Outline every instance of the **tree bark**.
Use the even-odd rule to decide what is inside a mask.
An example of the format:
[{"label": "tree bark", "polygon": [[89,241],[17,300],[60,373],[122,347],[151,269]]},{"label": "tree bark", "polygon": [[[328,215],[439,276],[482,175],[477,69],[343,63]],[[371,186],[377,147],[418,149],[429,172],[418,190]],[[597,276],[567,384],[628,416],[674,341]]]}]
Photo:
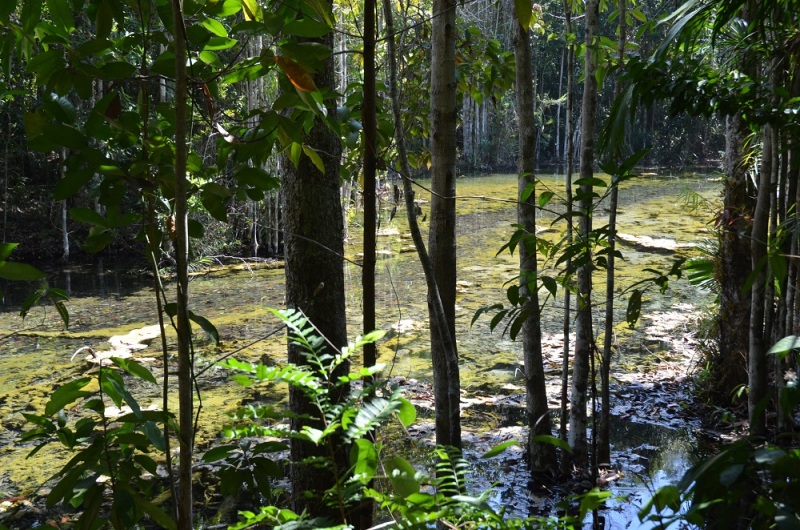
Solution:
[{"label": "tree bark", "polygon": [[[579,226],[579,236],[586,246],[584,259],[586,263],[578,269],[578,310],[576,322],[576,344],[573,368],[573,379],[571,400],[569,441],[573,452],[573,462],[577,467],[584,468],[588,467],[587,420],[587,389],[589,378],[589,363],[594,345],[591,308],[592,270],[591,251],[589,237],[592,227],[591,217],[592,213],[592,186],[582,185],[580,191],[582,196],[579,207],[582,214]],[[585,41],[586,45],[585,60],[584,91],[582,103],[582,121],[580,175],[581,179],[593,177],[593,169],[597,100],[596,59],[599,34],[599,0],[590,0],[586,2],[585,15]]]},{"label": "tree bark", "polygon": [[[336,133],[331,131],[318,116],[305,139],[306,145],[316,150],[323,162],[325,171],[321,174],[308,156],[302,155],[297,167],[285,160],[281,195],[283,206],[282,221],[285,232],[286,307],[300,309],[329,342],[337,346],[347,344],[343,262],[343,236],[344,232],[339,190],[339,169],[341,154],[341,143]],[[327,445],[316,446],[308,442],[292,439],[290,443],[292,497],[294,510],[299,513],[305,510],[313,516],[325,516],[342,524],[346,516],[342,509],[329,507],[322,500],[323,491],[333,487],[348,468],[348,447],[329,441]],[[323,429],[316,409],[298,389],[290,388],[290,409],[296,416],[292,421],[292,429],[298,430],[305,425]],[[321,71],[313,75],[315,85],[321,89],[336,87],[333,56],[324,59]],[[288,361],[299,365],[308,364],[300,348],[290,341],[288,348]],[[298,462],[311,457],[323,457],[331,460],[331,467],[323,471]],[[337,389],[330,399],[334,402],[344,399],[350,388],[345,386]],[[343,363],[333,377],[349,372],[349,363]],[[336,113],[335,100],[326,101],[329,115]],[[332,32],[321,40],[327,47],[332,45]],[[312,415],[314,419],[303,418],[299,415]]]},{"label": "tree bark", "polygon": [[729,400],[732,392],[738,385],[746,383],[747,377],[745,360],[748,349],[748,329],[751,308],[750,293],[742,294],[742,290],[752,269],[750,255],[750,247],[744,234],[747,224],[743,218],[753,210],[747,191],[748,178],[745,152],[746,135],[742,117],[738,114],[727,117],[726,126],[725,175],[723,197],[723,211],[720,220],[719,269],[720,289],[719,329],[719,354],[712,362],[710,367],[715,387],[715,394],[718,399]]},{"label": "tree bark", "polygon": [[459,384],[458,367],[448,363],[445,338],[448,333],[455,339],[456,255],[456,212],[455,207],[456,177],[456,124],[457,114],[455,64],[456,4],[455,0],[434,0],[432,26],[431,101],[431,146],[432,192],[430,218],[429,245],[439,293],[447,321],[447,330],[441,329],[436,320],[429,293],[428,305],[431,324],[431,349],[433,369],[436,416],[436,444],[461,447],[460,421],[460,396],[448,396],[450,388]]},{"label": "tree bark", "polygon": [[180,449],[178,490],[179,488],[178,526],[183,530],[190,530],[193,526],[192,460],[193,456],[193,424],[194,418],[192,381],[193,377],[193,361],[191,353],[191,331],[188,315],[188,217],[186,165],[187,161],[187,80],[186,65],[187,53],[182,0],[172,0],[172,7],[175,30],[174,40],[175,50],[175,214],[176,238],[175,254],[176,260],[177,292],[176,298],[177,306],[178,377],[179,389],[179,441]]},{"label": "tree bark", "polygon": [[[521,278],[519,288],[520,299],[528,298],[521,308],[528,313],[521,328],[525,366],[526,410],[529,428],[529,460],[531,472],[554,472],[556,463],[555,446],[549,443],[534,442],[535,437],[541,435],[552,435],[546,392],[541,340],[541,327],[537,277],[538,268],[536,246],[530,249],[523,243],[519,248]],[[527,232],[535,236],[536,230],[536,199],[534,192],[526,200],[522,202],[521,195],[528,185],[534,185],[536,180],[534,174],[536,163],[535,154],[537,131],[535,123],[530,41],[529,30],[515,20],[514,46],[516,67],[516,99],[519,130],[518,189],[520,200],[517,211],[518,221]]]},{"label": "tree bark", "polygon": [[763,154],[758,185],[757,201],[753,216],[753,226],[751,236],[751,263],[754,269],[760,269],[753,284],[751,295],[750,330],[748,365],[748,415],[751,435],[762,436],[766,434],[766,410],[762,402],[767,396],[767,368],[765,342],[765,296],[769,265],[763,260],[766,256],[770,206],[770,183],[772,171],[772,146],[774,139],[774,131],[771,125],[765,125],[763,133]]},{"label": "tree bark", "polygon": [[[597,460],[600,465],[606,464],[610,465],[611,454],[610,441],[610,369],[614,321],[615,258],[616,225],[619,185],[612,182],[609,207],[608,241],[606,299],[606,308],[604,334],[604,344],[601,368],[601,414],[598,431],[598,453]],[[618,46],[617,51],[620,68],[624,68],[625,47],[627,36],[627,0],[619,0],[618,17]],[[622,92],[622,82],[618,76],[615,86],[615,98],[619,97]]]},{"label": "tree bark", "polygon": [[[375,305],[376,228],[376,154],[375,150],[377,134],[376,109],[375,44],[375,0],[365,0],[364,9],[364,75],[362,112],[364,155],[363,169],[364,173],[364,228],[362,281],[363,303],[363,331],[365,335],[376,328]],[[363,346],[364,367],[374,366],[376,362],[376,344],[370,343]]]},{"label": "tree bark", "polygon": [[[573,44],[568,44],[567,61],[567,86],[565,146],[566,173],[565,178],[565,192],[568,208],[573,209],[572,174],[573,170],[574,98],[575,85],[574,74],[575,50]],[[567,442],[568,400],[570,341],[571,315],[571,293],[570,289],[564,289],[564,306],[563,331],[564,339],[562,365],[560,423],[559,436],[562,441]],[[565,25],[567,33],[572,33],[572,12],[569,0],[564,0]],[[562,449],[560,465],[560,473],[569,474],[570,454]],[[571,218],[567,224],[567,245],[573,245],[573,226]],[[567,260],[565,267],[569,270],[571,267],[571,260]]]}]

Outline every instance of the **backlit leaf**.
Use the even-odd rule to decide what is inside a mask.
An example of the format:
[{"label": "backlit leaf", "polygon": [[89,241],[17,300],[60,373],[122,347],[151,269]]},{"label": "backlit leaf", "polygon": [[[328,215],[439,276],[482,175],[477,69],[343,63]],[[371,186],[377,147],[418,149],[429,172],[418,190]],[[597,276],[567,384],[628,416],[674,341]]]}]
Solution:
[{"label": "backlit leaf", "polygon": [[22,263],[5,261],[5,262],[0,263],[0,278],[15,281],[32,281],[43,278],[46,276],[43,272],[29,265]]},{"label": "backlit leaf", "polygon": [[481,458],[486,459],[491,458],[498,455],[503,452],[509,447],[519,444],[519,442],[515,440],[511,440],[500,444],[494,447],[490,450],[484,454],[483,454]]},{"label": "backlit leaf", "polygon": [[245,21],[261,21],[263,17],[261,9],[256,1],[257,0],[242,0],[242,7],[244,14]]},{"label": "backlit leaf", "polygon": [[514,0],[515,10],[517,18],[519,22],[523,29],[527,31],[529,29],[532,16],[532,2],[529,0]]},{"label": "backlit leaf", "polygon": [[323,174],[325,173],[325,169],[324,164],[320,156],[313,148],[303,145],[303,152],[310,158],[312,162],[319,171]]},{"label": "backlit leaf", "polygon": [[312,92],[317,90],[313,80],[309,74],[297,63],[285,57],[279,56],[274,56],[273,59],[281,68],[295,87],[300,90],[307,92]]}]

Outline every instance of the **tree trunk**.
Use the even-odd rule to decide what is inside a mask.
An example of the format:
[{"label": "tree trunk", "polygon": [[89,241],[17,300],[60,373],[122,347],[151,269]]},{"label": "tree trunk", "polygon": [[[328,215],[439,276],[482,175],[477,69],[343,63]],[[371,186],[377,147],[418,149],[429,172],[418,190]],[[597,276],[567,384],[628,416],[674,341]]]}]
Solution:
[{"label": "tree trunk", "polygon": [[[528,313],[521,329],[525,367],[526,399],[526,410],[529,428],[529,460],[531,472],[555,472],[556,459],[555,446],[549,443],[534,442],[534,437],[541,435],[552,435],[546,391],[546,384],[542,358],[541,327],[537,275],[538,268],[536,246],[529,253],[527,245],[519,245],[520,267],[520,299],[527,298],[522,310]],[[534,97],[531,79],[531,54],[529,30],[515,20],[514,46],[516,67],[516,82],[515,86],[519,129],[518,190],[521,201],[518,206],[518,221],[527,232],[535,236],[536,230],[536,196],[532,193],[524,202],[520,196],[528,185],[534,185],[536,180],[534,174],[536,162],[535,153],[537,132],[534,114]]]},{"label": "tree trunk", "polygon": [[[598,451],[597,460],[600,465],[610,464],[611,455],[610,440],[610,369],[614,321],[615,258],[616,225],[619,185],[612,182],[609,209],[608,240],[609,250],[607,261],[606,309],[604,335],[604,346],[601,367],[601,414],[598,432]],[[619,62],[624,69],[625,47],[627,36],[626,10],[628,0],[619,0],[618,19],[618,46],[617,50]],[[615,88],[615,99],[622,94],[622,82],[618,76]]]},{"label": "tree trunk", "polygon": [[[339,189],[339,169],[341,154],[341,143],[336,133],[331,131],[318,116],[305,139],[305,144],[318,152],[326,169],[322,175],[308,156],[303,155],[297,167],[285,160],[281,195],[283,204],[282,223],[285,230],[286,307],[301,310],[330,343],[337,346],[347,344],[343,262],[343,226]],[[327,448],[293,438],[290,444],[292,497],[297,514],[305,510],[313,516],[326,516],[342,524],[347,517],[340,508],[327,506],[321,499],[322,493],[335,485],[348,467],[349,448],[329,440]],[[323,428],[316,409],[299,390],[292,388],[290,392],[290,409],[296,416],[292,420],[292,429],[297,430],[306,425],[316,428]],[[333,56],[324,59],[321,71],[313,75],[315,85],[321,89],[336,87]],[[332,467],[323,471],[298,463],[310,457],[324,457],[333,460]],[[289,342],[288,361],[300,365],[308,363],[298,346]],[[331,399],[334,403],[343,399],[349,391],[348,386],[337,388]],[[349,372],[349,363],[343,363],[333,377]],[[335,100],[327,99],[329,116],[335,113]],[[321,42],[330,48],[333,34],[329,33]],[[315,419],[300,417],[312,414]]]},{"label": "tree trunk", "polygon": [[[567,55],[567,88],[565,146],[565,160],[566,164],[565,185],[565,192],[568,208],[572,209],[573,197],[572,188],[574,111],[573,113],[575,83],[574,78],[574,45],[569,43]],[[570,348],[571,309],[571,293],[570,289],[564,289],[564,307],[563,330],[564,340],[562,366],[560,422],[559,436],[562,441],[567,442],[568,390],[569,380],[568,375]],[[572,33],[572,14],[569,0],[564,0],[564,8],[566,29],[567,33]],[[560,465],[560,472],[568,475],[570,460],[569,455],[566,451],[562,450]],[[573,226],[571,218],[567,224],[567,245],[573,245]],[[571,260],[567,260],[565,267],[569,270],[571,266]]]},{"label": "tree trunk", "polygon": [[751,297],[749,292],[742,294],[742,290],[752,269],[750,258],[750,246],[744,235],[746,224],[744,217],[750,214],[752,207],[747,191],[748,180],[745,150],[746,135],[741,115],[728,116],[726,124],[725,175],[723,197],[723,214],[720,221],[719,259],[720,263],[719,354],[710,364],[715,397],[722,400],[729,400],[734,389],[747,381],[745,357],[748,350],[748,326],[750,318]]},{"label": "tree trunk", "polygon": [[194,433],[193,426],[194,417],[192,380],[193,376],[193,361],[191,353],[191,330],[188,317],[188,217],[186,165],[187,161],[187,83],[186,62],[187,56],[185,31],[182,4],[182,0],[172,0],[172,7],[175,31],[174,39],[175,49],[175,214],[176,240],[175,252],[176,262],[177,292],[176,298],[177,308],[178,377],[179,389],[179,440],[180,450],[178,487],[179,491],[178,524],[181,530],[190,530],[193,526],[192,462]]},{"label": "tree trunk", "polygon": [[456,4],[455,0],[434,0],[432,26],[431,101],[431,139],[432,189],[429,239],[430,255],[433,262],[436,280],[449,330],[439,329],[429,297],[428,301],[431,324],[431,349],[433,369],[436,418],[436,444],[461,447],[460,423],[460,396],[449,395],[451,387],[460,386],[458,367],[448,363],[444,337],[448,334],[455,338],[456,256],[456,216],[455,203],[456,179],[456,122],[457,116],[455,62]]},{"label": "tree trunk", "polygon": [[[364,154],[363,164],[364,178],[364,226],[362,282],[363,302],[363,331],[365,335],[376,328],[375,305],[376,228],[376,154],[375,150],[377,134],[376,109],[375,44],[375,0],[365,0],[364,9],[364,75],[362,113]],[[376,344],[370,343],[365,345],[363,351],[364,367],[374,366],[376,362]]]},{"label": "tree trunk", "polygon": [[[573,452],[573,461],[576,466],[585,469],[588,465],[587,422],[587,389],[589,378],[589,366],[594,344],[592,325],[591,300],[592,280],[591,276],[592,268],[589,235],[592,229],[591,217],[592,203],[592,186],[582,185],[580,189],[580,209],[582,214],[579,227],[579,236],[586,246],[585,264],[578,269],[578,312],[576,322],[576,344],[573,368],[573,379],[571,400],[569,441]],[[580,179],[593,178],[596,108],[597,110],[596,49],[598,43],[594,41],[599,38],[599,0],[590,0],[586,2],[585,17],[586,30],[585,37],[586,48],[585,59],[584,91],[582,105],[582,120],[580,174]]]},{"label": "tree trunk", "polygon": [[[364,218],[362,285],[363,331],[364,335],[376,329],[375,269],[376,265],[376,223],[377,219],[376,204],[376,148],[377,132],[376,109],[375,34],[376,0],[364,0],[364,28],[363,47],[364,73],[362,115],[363,124]],[[360,501],[358,528],[367,529],[374,525],[374,504],[371,498],[364,496]],[[363,367],[373,367],[376,363],[376,344],[371,342],[363,346]],[[367,439],[375,441],[374,433],[367,433]],[[375,486],[370,482],[369,487]]]},{"label": "tree trunk", "polygon": [[763,154],[759,177],[757,201],[753,216],[753,225],[751,237],[751,245],[752,267],[760,269],[753,284],[751,295],[750,334],[748,362],[748,413],[751,435],[762,436],[766,434],[766,412],[763,402],[767,395],[767,368],[765,342],[765,296],[769,265],[762,260],[766,257],[770,207],[770,184],[773,162],[771,154],[774,137],[774,129],[769,125],[765,125],[763,132]]},{"label": "tree trunk", "polygon": [[[64,262],[68,262],[70,255],[70,247],[68,225],[68,204],[66,198],[60,202],[61,206],[61,219],[60,219],[62,235],[62,258]],[[66,168],[65,164],[68,154],[66,148],[61,148],[61,175],[63,179],[66,172]]]}]

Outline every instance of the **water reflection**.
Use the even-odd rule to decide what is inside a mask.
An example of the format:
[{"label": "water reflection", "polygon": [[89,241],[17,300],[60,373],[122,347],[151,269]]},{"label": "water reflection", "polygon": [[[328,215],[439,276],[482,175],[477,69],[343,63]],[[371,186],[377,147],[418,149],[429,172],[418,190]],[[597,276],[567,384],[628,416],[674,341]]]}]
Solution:
[{"label": "water reflection", "polygon": [[[85,365],[68,362],[72,352],[84,345],[102,349],[109,335],[156,322],[151,277],[129,272],[101,260],[91,268],[74,267],[51,272],[49,284],[70,292],[71,334],[61,334],[62,326],[53,312],[35,314],[48,336],[19,336],[5,342],[0,353],[0,415],[7,433],[0,445],[10,447],[21,426],[19,411],[40,407],[58,382],[85,373]],[[496,253],[512,232],[517,213],[511,201],[517,195],[517,179],[511,174],[458,180],[459,195],[494,197],[504,200],[459,200],[459,292],[457,300],[457,331],[462,370],[462,387],[467,391],[521,394],[521,345],[496,332],[490,332],[486,317],[471,326],[470,322],[478,307],[507,300],[503,284],[517,276],[519,257]],[[425,283],[415,252],[411,252],[405,219],[400,213],[390,222],[388,208],[384,208],[377,274],[377,318],[380,329],[397,329],[379,345],[380,360],[392,366],[392,375],[431,380]],[[193,311],[211,320],[219,329],[224,348],[232,349],[271,332],[277,324],[265,308],[283,306],[283,270],[247,269],[214,273],[192,279],[190,289]],[[701,235],[706,221],[687,212],[678,196],[685,186],[713,200],[718,185],[698,177],[647,179],[627,183],[620,195],[622,211],[619,230],[637,235],[657,235],[688,244]],[[249,394],[226,381],[227,375],[212,368],[199,382],[204,392],[205,408],[201,426],[200,443],[215,439],[225,414]],[[625,371],[646,363],[656,363],[651,347],[661,342],[649,339],[642,324],[637,330],[617,329],[620,352],[616,356],[617,370]],[[623,288],[640,279],[642,267],[663,269],[671,264],[671,255],[625,248],[625,261],[620,264],[618,284]],[[541,317],[547,340],[546,368],[555,380],[560,361],[561,302],[560,298],[547,304]],[[18,307],[31,291],[28,284],[4,282],[0,327],[7,332],[21,328]],[[667,296],[647,296],[642,311],[645,317],[670,308],[676,303],[701,301],[704,296],[686,283],[671,285]],[[37,484],[42,478],[43,461],[11,460],[13,449],[0,453],[0,469],[11,469],[8,484]],[[361,329],[361,268],[345,263],[350,337]],[[242,352],[240,358],[253,362],[265,357],[275,362],[285,362],[285,339],[275,337]],[[197,349],[198,358],[209,365],[219,353],[208,341],[201,341]],[[351,260],[361,251],[358,231],[353,229],[346,251]],[[541,182],[555,191],[563,190],[563,178],[544,175]],[[561,207],[553,200],[553,213],[541,215],[540,224],[547,228]],[[563,228],[563,222],[542,236],[555,242]],[[621,296],[615,303],[616,314],[623,315],[627,300]],[[617,443],[636,438],[634,432],[623,431]],[[598,327],[604,317],[601,306],[594,315]],[[659,445],[674,447],[675,436]],[[671,460],[662,464],[677,470],[682,464],[670,464]],[[155,344],[141,353],[153,356]],[[596,218],[597,225],[604,222],[602,210]],[[544,271],[554,264],[541,261]],[[658,352],[672,347],[664,343]],[[641,436],[657,436],[652,431]]]}]

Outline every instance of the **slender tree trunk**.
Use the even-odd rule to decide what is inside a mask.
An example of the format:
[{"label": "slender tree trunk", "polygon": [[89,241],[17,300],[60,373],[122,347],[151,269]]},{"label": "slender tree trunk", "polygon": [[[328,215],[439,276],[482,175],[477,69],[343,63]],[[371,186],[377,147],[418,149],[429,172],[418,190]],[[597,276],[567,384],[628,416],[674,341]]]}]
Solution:
[{"label": "slender tree trunk", "polygon": [[[590,372],[589,366],[594,347],[592,324],[591,292],[592,288],[591,268],[591,250],[589,236],[592,229],[591,215],[592,207],[592,186],[582,185],[580,189],[580,210],[582,214],[580,219],[579,234],[586,246],[584,259],[588,262],[578,269],[578,311],[576,323],[576,345],[573,369],[569,440],[573,453],[573,461],[576,466],[585,469],[589,465],[587,435],[587,390]],[[582,105],[582,121],[580,175],[581,179],[593,178],[593,169],[597,100],[596,59],[599,34],[599,0],[590,0],[586,2],[585,15],[586,32],[585,37],[586,48],[585,59],[584,91]]]},{"label": "slender tree trunk", "polygon": [[[526,410],[529,428],[529,459],[531,472],[555,472],[556,460],[555,446],[549,443],[535,442],[534,437],[541,435],[552,436],[542,355],[541,328],[537,275],[538,269],[536,246],[530,253],[526,245],[519,245],[521,281],[519,291],[520,299],[527,299],[522,310],[528,313],[521,329],[525,367],[526,397]],[[522,201],[521,196],[528,185],[535,185],[535,152],[537,131],[533,109],[534,97],[531,79],[531,55],[529,30],[515,20],[514,44],[516,68],[516,82],[515,86],[519,129],[518,190],[520,201],[518,208],[518,221],[528,233],[536,235],[536,195],[531,193],[527,200]]]},{"label": "slender tree trunk", "polygon": [[[566,170],[565,181],[565,192],[568,208],[573,209],[572,175],[573,169],[573,159],[574,99],[575,85],[574,74],[575,50],[573,44],[569,44],[567,48],[567,91],[566,114],[565,151]],[[568,400],[570,341],[571,315],[571,293],[570,289],[564,289],[564,306],[563,331],[564,339],[562,365],[560,423],[559,436],[562,441],[567,442],[567,435],[568,411],[567,404]],[[566,29],[567,33],[572,33],[572,14],[569,0],[564,0],[564,8]],[[565,475],[569,473],[569,467],[571,459],[568,452],[561,450],[560,472]],[[573,226],[571,218],[567,224],[567,245],[573,245]],[[571,269],[571,260],[567,260],[566,266],[567,270]]]},{"label": "slender tree trunk", "polygon": [[[303,155],[296,167],[289,161],[283,161],[284,173],[281,195],[283,204],[282,223],[285,229],[286,301],[288,307],[301,310],[329,342],[337,346],[347,344],[343,262],[343,219],[341,214],[339,168],[341,157],[341,143],[339,137],[317,116],[305,139],[305,144],[316,151],[322,159],[325,171],[321,174],[308,156]],[[349,447],[329,440],[328,446],[315,446],[309,442],[293,439],[290,445],[292,497],[297,514],[305,510],[313,516],[326,516],[339,523],[344,523],[347,516],[341,507],[330,507],[321,500],[322,493],[336,484],[349,466]],[[292,388],[290,392],[290,409],[296,415],[292,420],[292,429],[298,430],[307,425],[316,428],[324,428],[315,407],[299,390]],[[332,56],[324,60],[321,70],[313,76],[315,85],[321,89],[335,87],[335,64]],[[333,460],[332,466],[324,471],[299,463],[311,457],[325,457]],[[290,342],[288,349],[288,362],[300,365],[306,364],[307,360],[298,346]],[[350,391],[347,385],[336,389],[330,400],[335,403],[345,398]],[[349,371],[349,364],[345,362],[333,376],[344,375]],[[335,100],[326,101],[329,116],[335,114]],[[330,32],[321,43],[332,47],[333,36]],[[301,415],[314,415],[311,420]]]},{"label": "slender tree trunk", "polygon": [[770,185],[773,159],[771,155],[774,133],[772,126],[766,125],[763,132],[763,156],[760,171],[756,206],[753,216],[753,225],[751,237],[751,245],[752,267],[760,269],[752,286],[751,299],[750,332],[748,363],[748,413],[751,435],[762,436],[766,434],[766,411],[763,402],[767,394],[767,368],[765,342],[765,295],[769,266],[762,259],[766,257],[770,206]]},{"label": "slender tree trunk", "polygon": [[444,337],[448,334],[455,338],[456,256],[456,211],[455,207],[456,177],[456,121],[457,117],[455,61],[456,15],[456,0],[434,0],[432,26],[431,101],[431,138],[432,190],[429,239],[430,255],[433,262],[438,288],[448,325],[448,330],[440,329],[435,317],[430,297],[428,301],[431,324],[431,348],[434,378],[434,387],[436,415],[436,439],[438,444],[461,447],[460,423],[460,395],[452,395],[452,388],[460,387],[457,362],[454,367],[448,360]]},{"label": "slender tree trunk", "polygon": [[3,200],[4,204],[3,213],[3,237],[2,242],[5,243],[6,239],[8,219],[8,200],[9,178],[9,149],[10,139],[12,138],[11,121],[10,111],[6,113],[7,121],[7,139],[4,143],[4,196]]},{"label": "slender tree trunk", "polygon": [[187,151],[187,80],[186,65],[187,53],[182,0],[172,0],[172,7],[175,30],[174,40],[175,50],[175,189],[176,246],[177,306],[177,321],[179,404],[179,441],[180,449],[178,526],[183,530],[190,530],[193,526],[192,462],[194,433],[193,428],[194,415],[192,382],[193,376],[193,361],[191,353],[191,333],[188,315],[188,276],[187,183],[186,173]]},{"label": "slender tree trunk", "polygon": [[[364,35],[363,39],[364,53],[364,78],[362,112],[364,155],[363,163],[364,179],[364,225],[362,283],[363,333],[366,334],[376,329],[375,284],[377,214],[376,209],[376,149],[377,132],[376,109],[375,36],[376,0],[364,0]],[[374,523],[374,504],[371,498],[364,496],[361,501],[359,509],[359,528],[364,529],[371,528]],[[376,365],[376,345],[368,342],[363,349],[363,367],[370,367]],[[367,437],[374,440],[374,435],[368,432]]]},{"label": "slender tree trunk", "polygon": [[565,48],[562,52],[561,63],[559,77],[558,99],[556,115],[555,154],[554,158],[557,162],[561,160],[561,105],[562,107],[561,100],[563,85],[563,80],[565,56],[567,55],[567,51]]},{"label": "slender tree trunk", "polygon": [[[66,198],[60,202],[61,208],[61,214],[60,219],[62,235],[62,259],[64,262],[68,262],[70,257],[70,248],[68,224],[68,204]],[[62,148],[60,153],[61,155],[61,175],[63,179],[66,172],[66,168],[65,164],[68,154],[66,148]]]},{"label": "slender tree trunk", "polygon": [[[597,461],[602,465],[611,463],[610,432],[610,376],[614,319],[615,260],[616,225],[619,185],[612,182],[612,187],[610,196],[608,234],[609,251],[607,259],[606,312],[605,316],[604,345],[601,367],[601,415],[598,432],[598,452]],[[625,48],[627,37],[627,0],[619,0],[618,19],[618,46],[617,51],[620,63],[624,68]],[[619,97],[622,91],[622,82],[618,76],[615,88],[615,98]]]},{"label": "slender tree trunk", "polygon": [[[364,174],[364,234],[363,249],[364,255],[362,272],[363,310],[363,331],[365,335],[376,328],[375,305],[376,228],[376,154],[375,150],[377,134],[376,109],[375,44],[375,17],[376,7],[375,0],[365,0],[364,9],[364,76],[362,112],[364,152],[363,170]],[[364,367],[374,366],[376,361],[376,347],[374,343],[364,345]]]}]

